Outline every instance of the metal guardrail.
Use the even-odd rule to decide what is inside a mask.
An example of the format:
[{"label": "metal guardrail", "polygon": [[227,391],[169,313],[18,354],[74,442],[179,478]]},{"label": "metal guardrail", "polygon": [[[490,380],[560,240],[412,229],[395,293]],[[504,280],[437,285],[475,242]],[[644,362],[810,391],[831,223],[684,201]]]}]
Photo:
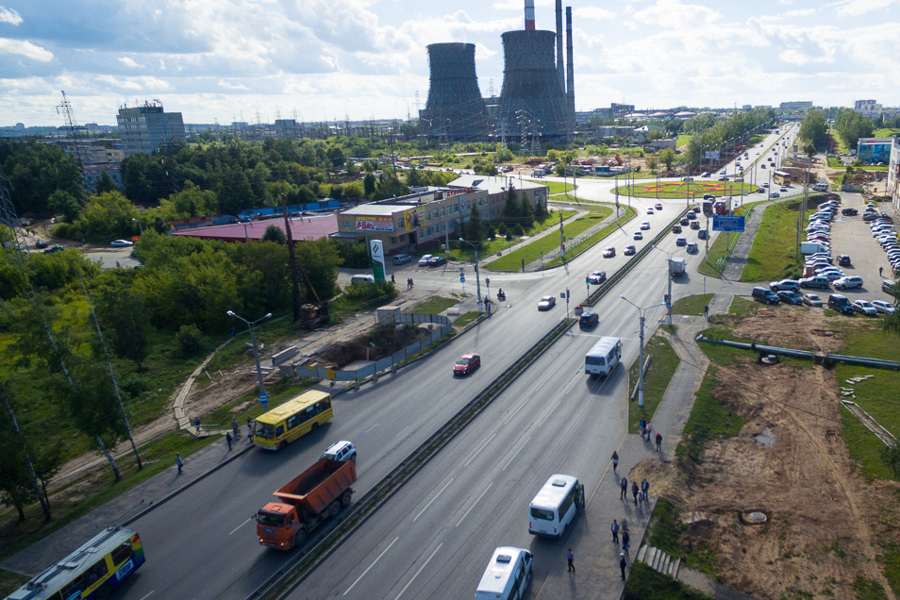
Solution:
[{"label": "metal guardrail", "polygon": [[559,323],[536,343],[505,372],[498,377],[461,409],[359,500],[354,505],[332,529],[326,531],[318,543],[306,553],[289,562],[252,593],[246,600],[274,600],[281,599],[303,581],[316,567],[342,544],[349,536],[371,516],[444,446],[487,406],[554,342],[575,323],[575,319],[568,319]]}]

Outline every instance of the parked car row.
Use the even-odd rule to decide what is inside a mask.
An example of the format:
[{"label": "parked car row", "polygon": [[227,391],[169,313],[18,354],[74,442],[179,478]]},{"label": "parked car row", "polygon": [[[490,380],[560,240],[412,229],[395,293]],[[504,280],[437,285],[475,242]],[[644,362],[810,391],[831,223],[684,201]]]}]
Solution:
[{"label": "parked car row", "polygon": [[[794,305],[804,305],[812,307],[821,307],[825,304],[819,295],[811,293],[800,294],[795,287],[791,287],[798,282],[791,280],[770,283],[771,289],[760,287],[754,287],[750,295],[754,300],[771,305],[782,303]],[[894,314],[895,308],[891,303],[879,300],[870,301],[862,299],[858,299],[851,302],[846,296],[839,294],[830,294],[827,301],[827,307],[843,314],[851,314],[858,313],[869,316],[876,316],[880,314]]]},{"label": "parked car row", "polygon": [[889,216],[878,216],[870,221],[870,227],[872,231],[872,235],[885,251],[892,270],[896,271],[900,271],[900,241],[894,228],[893,222]]}]

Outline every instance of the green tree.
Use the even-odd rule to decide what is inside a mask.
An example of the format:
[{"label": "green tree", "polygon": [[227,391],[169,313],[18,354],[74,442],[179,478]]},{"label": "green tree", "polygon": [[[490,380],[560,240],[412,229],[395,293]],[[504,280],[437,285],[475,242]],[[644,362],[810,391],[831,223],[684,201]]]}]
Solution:
[{"label": "green tree", "polygon": [[116,279],[100,291],[96,308],[97,318],[104,333],[104,337],[109,343],[117,357],[133,360],[142,369],[148,352],[148,337],[151,329],[143,297],[129,286]]},{"label": "green tree", "polygon": [[137,232],[137,220],[141,218],[140,213],[128,198],[118,192],[108,192],[95,197],[92,197],[84,207],[79,218],[75,223],[75,232],[78,237],[82,236],[93,240],[106,242],[113,238],[129,237]]},{"label": "green tree", "polygon": [[825,147],[827,140],[827,126],[825,114],[821,109],[812,109],[803,119],[798,135],[800,139],[808,143],[812,143],[816,148]]},{"label": "green tree", "polygon": [[653,155],[647,157],[646,162],[647,166],[652,172],[656,172],[659,166],[659,160],[657,156]]},{"label": "green tree", "polygon": [[35,486],[28,467],[29,457],[23,444],[23,438],[16,433],[7,405],[8,399],[4,382],[0,381],[0,450],[4,459],[0,462],[0,501],[6,506],[11,506],[15,508],[20,522],[26,521],[25,506],[35,499]]},{"label": "green tree", "polygon": [[95,182],[94,187],[95,194],[101,194],[107,192],[116,191],[120,190],[119,186],[107,172],[103,171]]},{"label": "green tree", "polygon": [[[365,195],[370,197],[374,195],[375,189],[375,176],[371,172],[367,172],[363,180],[363,184],[364,190]],[[365,163],[368,165],[368,161]]]},{"label": "green tree", "polygon": [[12,201],[17,213],[21,216],[30,213],[42,215],[48,211],[48,201],[53,192],[61,190],[80,200],[84,199],[86,195],[77,159],[67,154],[58,146],[34,140],[5,143],[0,147],[0,171],[9,178],[13,190]]},{"label": "green tree", "polygon": [[331,300],[337,293],[336,287],[337,277],[342,260],[334,245],[324,238],[314,241],[298,244],[295,248],[295,253],[298,263],[302,269],[301,280],[301,291],[306,302],[315,302],[317,298],[321,301]]},{"label": "green tree", "polygon": [[508,224],[514,223],[522,214],[522,207],[519,200],[519,195],[512,183],[507,191],[504,206],[501,213],[504,221]]},{"label": "green tree", "polygon": [[676,155],[674,151],[670,148],[665,148],[658,153],[658,158],[666,167],[666,171],[670,172],[674,163],[676,159]]},{"label": "green tree", "polygon": [[287,243],[287,237],[283,229],[275,225],[269,225],[265,231],[261,241],[266,242],[274,242],[283,245]]},{"label": "green tree", "polygon": [[846,146],[850,149],[858,149],[858,139],[872,137],[874,130],[874,125],[870,120],[854,110],[850,109],[840,109],[835,117],[835,128]]},{"label": "green tree", "polygon": [[534,213],[535,218],[539,223],[543,223],[549,216],[545,206],[543,202],[538,199],[537,198],[535,202]]},{"label": "green tree", "polygon": [[535,217],[534,210],[528,198],[523,195],[520,203],[521,207],[520,214],[521,214],[520,221],[524,228],[529,229],[534,225]]},{"label": "green tree", "polygon": [[160,216],[163,220],[167,221],[213,214],[217,211],[218,203],[216,193],[211,190],[202,190],[189,180],[181,191],[171,195],[167,198],[161,200],[159,208],[154,210],[153,213]]},{"label": "green tree", "polygon": [[235,215],[242,210],[252,208],[254,204],[253,193],[249,179],[243,170],[231,169],[220,176],[216,189],[218,211],[223,214]]},{"label": "green tree", "polygon": [[474,201],[471,206],[470,213],[468,221],[464,225],[464,239],[476,245],[480,245],[483,240],[483,222],[477,207]]},{"label": "green tree", "polygon": [[65,222],[70,223],[74,222],[78,217],[81,210],[81,206],[77,198],[71,194],[61,189],[57,189],[50,196],[47,203],[49,209],[56,214],[61,214]]}]

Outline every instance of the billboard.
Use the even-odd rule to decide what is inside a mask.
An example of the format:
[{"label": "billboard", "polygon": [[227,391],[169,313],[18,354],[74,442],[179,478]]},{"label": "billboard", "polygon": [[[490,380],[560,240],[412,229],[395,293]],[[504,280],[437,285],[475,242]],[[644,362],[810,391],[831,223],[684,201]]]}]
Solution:
[{"label": "billboard", "polygon": [[713,219],[713,231],[728,231],[743,232],[745,225],[745,216],[715,216]]},{"label": "billboard", "polygon": [[424,208],[418,208],[405,211],[403,215],[404,230],[409,231],[424,226],[426,222],[426,212]]},{"label": "billboard", "polygon": [[713,160],[718,161],[721,154],[717,151],[706,151],[704,155],[706,160]]},{"label": "billboard", "polygon": [[390,232],[394,231],[394,224],[392,216],[356,216],[356,231],[381,231]]}]

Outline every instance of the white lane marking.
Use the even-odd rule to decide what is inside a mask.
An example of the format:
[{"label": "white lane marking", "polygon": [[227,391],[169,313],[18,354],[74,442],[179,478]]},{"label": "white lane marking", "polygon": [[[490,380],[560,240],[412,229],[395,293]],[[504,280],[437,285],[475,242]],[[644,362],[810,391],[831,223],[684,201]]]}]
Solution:
[{"label": "white lane marking", "polygon": [[398,540],[400,536],[397,536],[368,567],[354,582],[344,593],[343,596],[346,596],[355,586],[375,565],[388,551]]},{"label": "white lane marking", "polygon": [[231,535],[237,531],[242,527],[248,522],[254,519],[254,517],[251,517],[246,520],[240,524],[227,535]]},{"label": "white lane marking", "polygon": [[395,438],[399,437],[410,427],[408,426],[395,435]]},{"label": "white lane marking", "polygon": [[505,471],[506,469],[521,451],[525,446],[530,439],[530,436],[528,436],[520,443],[519,447],[502,468],[502,471]]},{"label": "white lane marking", "polygon": [[415,522],[427,509],[442,493],[449,485],[453,482],[454,478],[451,478],[420,511],[413,520]]},{"label": "white lane marking", "polygon": [[407,583],[396,597],[395,600],[399,600],[399,599],[406,590],[413,582],[443,545],[441,542],[428,558],[422,565],[408,583]]},{"label": "white lane marking", "polygon": [[525,405],[524,401],[517,407],[509,413],[507,417],[501,424],[501,427],[509,423],[515,416]]},{"label": "white lane marking", "polygon": [[486,493],[490,489],[494,482],[490,482],[486,489],[483,491],[469,508],[463,515],[454,527],[458,527],[468,515],[469,513]]},{"label": "white lane marking", "polygon": [[368,429],[364,431],[364,435],[365,434],[369,432],[378,426],[378,423],[377,423]]},{"label": "white lane marking", "polygon": [[468,467],[469,465],[486,446],[496,435],[496,433],[494,433],[480,446],[464,464],[463,466]]},{"label": "white lane marking", "polygon": [[141,600],[145,600],[151,596],[154,592],[155,591],[151,591],[142,598],[141,599]]}]

